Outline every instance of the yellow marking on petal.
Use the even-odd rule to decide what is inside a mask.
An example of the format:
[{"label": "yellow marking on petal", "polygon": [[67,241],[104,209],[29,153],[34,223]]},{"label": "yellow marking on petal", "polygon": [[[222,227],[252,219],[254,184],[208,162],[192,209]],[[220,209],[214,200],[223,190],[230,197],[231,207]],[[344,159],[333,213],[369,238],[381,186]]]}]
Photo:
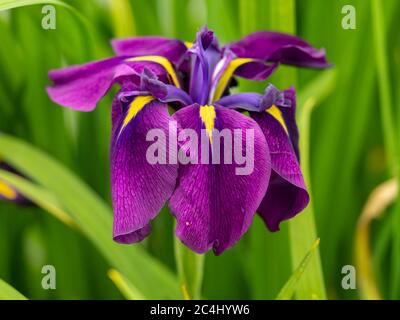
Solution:
[{"label": "yellow marking on petal", "polygon": [[232,60],[227,67],[220,80],[219,81],[212,100],[214,102],[220,99],[221,98],[223,93],[235,71],[241,66],[247,63],[254,61],[254,59],[248,58],[238,58]]},{"label": "yellow marking on petal", "polygon": [[15,200],[17,197],[17,192],[13,189],[7,184],[1,181],[0,182],[0,195],[7,199],[11,200]]},{"label": "yellow marking on petal", "polygon": [[214,128],[215,118],[216,118],[216,114],[214,106],[210,105],[205,105],[200,107],[200,116],[204,124],[210,140],[210,144],[212,144],[212,132]]},{"label": "yellow marking on petal", "polygon": [[137,115],[139,111],[143,109],[143,107],[154,100],[155,100],[155,98],[151,96],[138,96],[133,100],[129,106],[129,108],[126,116],[123,122],[120,132],[121,133],[123,129],[127,126],[132,119]]},{"label": "yellow marking on petal", "polygon": [[288,134],[288,130],[284,120],[282,114],[281,110],[275,105],[273,105],[268,109],[265,111],[270,114],[281,124],[284,129],[286,133],[287,134]]},{"label": "yellow marking on petal", "polygon": [[160,56],[152,55],[148,55],[150,56],[142,56],[131,58],[130,58],[126,61],[145,61],[157,63],[164,67],[164,68],[170,76],[173,82],[176,87],[180,88],[180,84],[176,73],[171,63],[167,58]]},{"label": "yellow marking on petal", "polygon": [[187,48],[187,49],[191,49],[193,47],[193,43],[191,42],[185,41],[184,43]]}]

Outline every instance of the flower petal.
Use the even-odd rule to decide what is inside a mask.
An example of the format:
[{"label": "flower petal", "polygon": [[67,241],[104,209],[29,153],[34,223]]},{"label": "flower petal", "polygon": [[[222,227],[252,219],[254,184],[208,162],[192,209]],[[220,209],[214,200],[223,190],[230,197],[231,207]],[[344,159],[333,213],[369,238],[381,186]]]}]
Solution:
[{"label": "flower petal", "polygon": [[118,117],[121,108],[118,109],[114,100],[114,123],[111,152],[111,180],[114,215],[114,240],[121,243],[130,243],[140,241],[149,234],[150,230],[149,222],[157,215],[174,190],[177,176],[178,164],[151,163],[147,158],[147,150],[154,142],[147,141],[147,135],[150,129],[157,129],[166,135],[160,137],[163,149],[158,152],[164,151],[168,154],[165,148],[168,137],[169,116],[166,105],[155,101],[150,97],[138,97],[133,100],[122,116]]},{"label": "flower petal", "polygon": [[160,79],[166,79],[167,72],[162,66],[156,63],[142,61],[130,62],[125,58],[119,57],[92,62],[87,64],[74,66],[62,69],[49,71],[49,77],[55,84],[47,89],[48,94],[53,101],[63,106],[82,111],[92,111],[95,107],[97,103],[108,91],[115,82],[122,82],[127,79],[134,82],[140,83],[140,75],[146,67],[159,76]]},{"label": "flower petal", "polygon": [[[270,159],[268,147],[264,136],[257,124],[250,118],[243,115],[236,111],[219,107],[191,105],[176,112],[173,117],[177,122],[181,133],[183,129],[192,129],[200,138],[202,129],[207,129],[213,149],[216,143],[215,131],[209,129],[215,129],[219,130],[228,129],[230,133],[236,128],[241,133],[243,138],[239,140],[246,149],[246,157],[253,155],[254,165],[247,175],[238,175],[237,168],[244,168],[233,158],[231,164],[224,160],[225,155],[224,150],[227,144],[230,153],[240,152],[240,147],[229,148],[228,140],[220,139],[220,156],[221,164],[207,164],[201,163],[180,165],[178,183],[170,201],[170,207],[177,220],[176,234],[182,242],[196,252],[203,253],[213,248],[214,252],[218,255],[235,244],[248,229],[255,213],[266,191],[270,175]],[[202,150],[202,143],[198,143],[197,156],[201,158]],[[248,136],[255,144],[252,146],[246,142]],[[252,140],[250,131],[255,135]],[[211,144],[206,144],[208,149]]]},{"label": "flower petal", "polygon": [[204,27],[197,33],[196,40],[193,45],[188,51],[191,56],[191,70],[189,92],[195,103],[204,104],[208,102],[210,88],[212,77],[212,72],[216,66],[221,56],[220,50],[216,39],[214,36],[213,32]]},{"label": "flower petal", "polygon": [[309,196],[302,175],[299,163],[290,140],[282,124],[271,114],[267,112],[259,113],[252,112],[251,116],[259,125],[265,136],[270,149],[272,172],[270,184],[264,198],[257,211],[261,216],[270,230],[275,231],[279,230],[279,225],[281,221],[289,219],[294,216],[305,208],[309,201]]},{"label": "flower petal", "polygon": [[178,40],[160,37],[150,36],[148,37],[144,37],[121,39],[116,39],[112,41],[112,45],[115,53],[119,56],[129,56],[133,57],[151,55],[155,55],[162,56],[166,58],[176,65],[180,63],[183,57],[187,50],[187,48],[184,43]]},{"label": "flower petal", "polygon": [[257,32],[249,35],[236,42],[226,45],[231,50],[239,57],[258,59],[266,61],[298,66],[302,67],[321,68],[325,68],[330,66],[326,60],[325,55],[325,49],[317,50],[308,43],[300,38],[292,35],[275,32]]}]

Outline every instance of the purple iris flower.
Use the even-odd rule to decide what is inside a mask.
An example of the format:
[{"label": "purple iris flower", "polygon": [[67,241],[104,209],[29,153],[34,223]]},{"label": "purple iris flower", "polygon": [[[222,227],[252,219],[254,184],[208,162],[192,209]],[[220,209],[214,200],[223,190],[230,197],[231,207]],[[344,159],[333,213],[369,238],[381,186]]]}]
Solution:
[{"label": "purple iris flower", "polygon": [[[30,206],[34,204],[19,192],[13,186],[9,184],[4,181],[0,180],[0,200],[8,201],[10,202],[14,202],[20,205],[26,206]],[[0,160],[0,169],[16,174],[20,176],[24,176],[12,167],[3,161]]]},{"label": "purple iris flower", "polygon": [[[279,230],[279,223],[294,216],[307,206],[309,198],[299,165],[298,134],[295,118],[296,99],[294,89],[280,91],[272,85],[268,86],[263,94],[253,93],[230,94],[230,89],[235,83],[234,76],[254,80],[265,80],[274,72],[280,63],[311,68],[329,67],[323,50],[317,50],[306,42],[294,36],[270,32],[255,33],[221,48],[212,31],[204,27],[197,35],[194,43],[185,43],[178,40],[158,37],[144,37],[112,41],[116,57],[49,72],[49,77],[55,84],[47,89],[51,99],[60,105],[82,111],[91,111],[115,82],[121,85],[112,105],[111,170],[112,198],[114,211],[114,240],[121,243],[141,242],[151,231],[150,222],[167,202],[177,221],[176,233],[182,242],[196,252],[203,253],[211,249],[218,255],[235,244],[249,228],[257,211],[271,231]],[[208,164],[200,163],[149,163],[145,154],[154,142],[147,141],[146,136],[151,129],[162,129],[166,141],[174,141],[169,129],[172,120],[177,123],[177,134],[188,128],[201,135],[200,131],[206,129],[210,136],[209,148],[214,144],[212,138],[215,130],[252,130],[254,145],[254,168],[250,174],[238,175],[235,170],[242,165],[235,163]],[[167,158],[176,157],[174,149],[169,147]],[[221,139],[221,150],[225,145],[225,139]],[[242,140],[247,141],[247,134],[243,134]],[[183,147],[184,142],[179,141],[179,146]]]}]

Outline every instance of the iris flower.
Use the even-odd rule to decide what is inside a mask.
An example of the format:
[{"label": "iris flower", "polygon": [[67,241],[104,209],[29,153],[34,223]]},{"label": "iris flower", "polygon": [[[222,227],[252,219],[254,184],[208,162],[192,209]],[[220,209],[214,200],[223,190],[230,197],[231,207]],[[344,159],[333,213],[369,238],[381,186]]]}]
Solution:
[{"label": "iris flower", "polygon": [[[112,132],[110,152],[112,197],[114,215],[113,238],[120,243],[133,243],[143,240],[151,231],[150,223],[167,202],[177,221],[176,234],[183,243],[196,252],[204,253],[211,249],[218,255],[235,244],[249,228],[257,211],[271,231],[277,231],[281,221],[291,218],[307,206],[309,197],[299,165],[298,134],[295,118],[296,101],[294,88],[280,91],[272,85],[268,86],[263,94],[249,92],[232,94],[230,88],[236,84],[235,77],[264,81],[282,64],[314,68],[328,67],[324,50],[318,50],[298,37],[274,32],[259,32],[251,34],[238,41],[221,47],[213,32],[204,27],[198,33],[193,43],[153,36],[115,40],[111,43],[117,56],[108,59],[48,72],[53,85],[47,89],[50,98],[60,105],[81,111],[91,111],[116,82],[121,87],[112,104]],[[169,140],[169,124],[172,119],[178,124],[178,132],[189,127],[200,134],[201,129],[209,131],[211,147],[213,130],[254,129],[254,169],[249,175],[237,175],[235,171],[241,165],[233,163],[211,164],[190,163],[184,164],[162,163],[150,164],[146,159],[146,150],[153,144],[145,139],[150,129],[161,129]],[[171,116],[168,107],[172,107],[174,111]]]},{"label": "iris flower", "polygon": [[[32,202],[25,197],[14,188],[13,186],[9,184],[4,181],[0,180],[0,200],[6,200],[4,201],[14,202],[21,205],[27,206],[31,206]],[[3,170],[8,171],[12,173],[17,175],[22,176],[19,172],[12,167],[6,163],[4,161],[0,160],[0,169]]]}]

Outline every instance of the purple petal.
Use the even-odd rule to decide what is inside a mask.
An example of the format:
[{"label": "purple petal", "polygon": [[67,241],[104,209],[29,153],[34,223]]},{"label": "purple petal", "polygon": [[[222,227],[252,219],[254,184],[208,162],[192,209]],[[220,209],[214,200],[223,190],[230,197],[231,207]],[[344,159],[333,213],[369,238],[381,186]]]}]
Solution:
[{"label": "purple petal", "polygon": [[140,80],[140,75],[145,68],[149,68],[162,79],[166,79],[166,70],[161,66],[155,63],[142,61],[134,62],[128,62],[124,57],[118,57],[92,62],[87,64],[49,71],[49,78],[54,82],[53,86],[47,88],[47,93],[53,101],[63,106],[82,111],[92,111],[95,107],[97,103],[109,90],[114,83],[118,82],[122,83],[127,80],[138,83]]},{"label": "purple petal", "polygon": [[176,65],[180,63],[183,57],[187,50],[187,48],[184,43],[178,40],[159,37],[150,36],[148,37],[144,37],[121,39],[116,39],[112,41],[112,45],[115,53],[119,56],[129,56],[133,57],[151,55],[156,55],[165,57],[169,60]]},{"label": "purple petal", "polygon": [[[167,105],[154,101],[147,104],[123,127],[128,110],[121,114],[122,108],[117,106],[118,101],[114,101],[113,111],[114,121],[111,154],[111,176],[112,196],[114,212],[114,240],[121,243],[130,243],[140,241],[150,233],[150,222],[159,212],[174,190],[177,176],[177,164],[150,163],[146,155],[148,149],[154,142],[145,140],[150,129],[159,129],[166,134],[160,137],[164,147],[163,151],[167,151],[165,147],[168,140],[168,127],[170,118],[167,109]],[[123,115],[118,118],[118,114]]]},{"label": "purple petal", "polygon": [[157,79],[156,75],[146,69],[142,75],[141,82],[142,89],[148,91],[152,95],[162,102],[166,103],[173,102],[181,102],[184,106],[191,105],[193,102],[190,96],[184,91],[180,89],[175,86],[166,84],[162,82]]},{"label": "purple petal", "polygon": [[290,108],[283,107],[279,104],[277,105],[282,113],[282,116],[286,125],[293,148],[298,159],[300,158],[299,147],[299,134],[296,119],[296,93],[294,87],[283,91],[286,104],[290,104]]},{"label": "purple petal", "polygon": [[293,101],[291,100],[295,99],[294,92],[291,91],[291,89],[285,91],[281,91],[277,89],[277,88],[270,84],[266,89],[263,95],[256,93],[251,92],[234,94],[226,96],[218,100],[216,103],[217,104],[227,108],[236,109],[240,109],[249,111],[260,112],[264,111],[274,105],[282,109],[293,107],[292,106],[293,103],[295,109],[295,100]]},{"label": "purple petal", "polygon": [[[242,134],[243,149],[246,145],[247,129],[254,130],[254,148],[248,151],[254,155],[254,169],[247,175],[237,175],[236,169],[244,166],[237,164],[234,158],[231,164],[224,162],[224,155],[225,139],[221,139],[221,150],[220,154],[221,164],[192,164],[180,165],[179,172],[178,184],[170,200],[170,207],[177,220],[176,234],[184,244],[196,252],[203,253],[213,248],[214,252],[218,255],[235,244],[248,229],[253,219],[254,214],[260,203],[266,191],[270,175],[270,159],[268,147],[264,136],[258,125],[250,118],[235,111],[215,106],[215,129],[219,130],[226,129],[239,129]],[[200,130],[205,128],[200,116],[200,106],[192,105],[176,112],[173,117],[178,123],[180,130],[189,128],[194,130],[199,138],[201,135]],[[199,158],[202,152],[200,141],[196,150]],[[211,145],[215,146],[215,136]]]},{"label": "purple petal", "polygon": [[197,33],[196,41],[188,51],[191,55],[191,74],[189,92],[194,102],[198,103],[202,105],[207,103],[208,99],[211,82],[212,72],[217,64],[219,59],[221,58],[221,54],[214,36],[213,32],[204,27]]},{"label": "purple petal", "polygon": [[246,79],[258,81],[262,81],[267,79],[274,72],[278,66],[278,64],[267,64],[260,60],[255,60],[244,64],[238,68],[236,70],[234,74],[235,75]]},{"label": "purple petal", "polygon": [[229,95],[222,98],[214,103],[224,107],[232,109],[242,109],[250,111],[261,112],[261,107],[262,95],[257,93],[247,92],[249,93],[241,93]]},{"label": "purple petal", "polygon": [[259,124],[266,138],[270,150],[271,156],[272,175],[268,189],[264,198],[257,211],[263,219],[268,227],[272,231],[278,231],[280,222],[291,218],[303,210],[309,204],[309,196],[302,175],[299,163],[289,138],[280,122],[267,112],[261,113],[251,113],[251,117]]},{"label": "purple petal", "polygon": [[325,68],[330,66],[326,60],[325,53],[325,49],[317,50],[308,43],[300,38],[292,35],[274,32],[256,32],[241,39],[240,41],[229,44],[227,47],[234,52],[237,56],[242,57],[258,59],[266,61],[298,66],[302,67],[321,68]]}]

